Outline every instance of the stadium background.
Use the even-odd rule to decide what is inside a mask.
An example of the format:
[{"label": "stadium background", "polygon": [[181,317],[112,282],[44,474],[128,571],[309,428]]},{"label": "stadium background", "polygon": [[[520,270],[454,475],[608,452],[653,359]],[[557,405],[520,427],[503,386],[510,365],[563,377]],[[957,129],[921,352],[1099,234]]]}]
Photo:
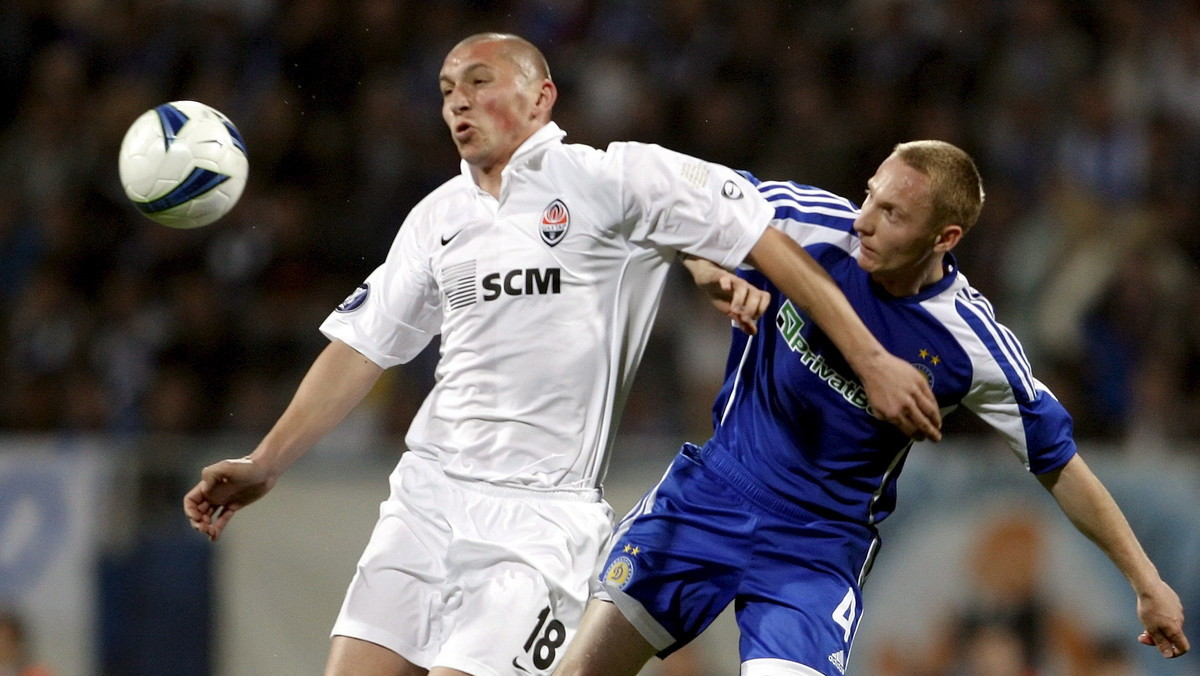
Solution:
[{"label": "stadium background", "polygon": [[[204,463],[248,451],[270,425],[322,343],[316,325],[381,259],[407,207],[458,169],[438,111],[437,68],[452,42],[480,29],[517,31],[545,49],[561,93],[556,117],[573,142],[650,141],[772,178],[792,178],[859,199],[865,180],[896,141],[932,136],[957,143],[978,158],[988,196],[983,218],[958,250],[963,269],[1023,340],[1036,372],[1076,416],[1078,437],[1193,618],[1199,616],[1200,329],[1200,6],[1188,0],[1080,0],[639,1],[325,0],[11,0],[0,12],[0,401],[0,603],[27,617],[38,657],[64,674],[318,673],[326,634],[410,418],[429,382],[434,352],[389,373],[360,409],[213,548],[186,528],[179,502]],[[1136,635],[1131,593],[1055,514],[1048,497],[969,415],[947,420],[956,441],[918,450],[901,482],[900,511],[883,526],[886,547],[866,590],[867,612],[849,674],[915,673],[912,660],[934,660],[937,636],[962,638],[937,626],[954,608],[986,605],[969,553],[976,544],[1011,571],[1031,562],[1034,542],[1046,542],[1045,567],[1027,570],[1049,606],[1068,615],[1083,655],[1107,655],[1107,639]],[[251,179],[237,210],[213,227],[183,233],[149,223],[125,202],[116,179],[116,149],[129,122],[155,104],[183,97],[207,102],[234,118],[250,146]],[[608,487],[619,510],[655,480],[681,440],[703,440],[724,357],[725,323],[677,276],[669,287],[625,420]],[[732,673],[728,629],[720,627],[676,673]],[[1173,662],[1139,661],[1140,674],[1200,674],[1196,656]],[[1046,646],[1047,673],[1070,673],[1060,643]],[[967,674],[965,651],[945,659]]]}]

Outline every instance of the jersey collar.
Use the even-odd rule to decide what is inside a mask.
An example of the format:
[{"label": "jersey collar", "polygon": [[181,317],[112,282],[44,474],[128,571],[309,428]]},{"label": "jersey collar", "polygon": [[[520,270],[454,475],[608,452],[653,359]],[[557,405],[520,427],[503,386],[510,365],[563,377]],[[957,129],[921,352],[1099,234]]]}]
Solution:
[{"label": "jersey collar", "polygon": [[957,260],[951,252],[945,252],[942,263],[944,272],[943,278],[923,288],[913,295],[899,297],[893,296],[885,290],[867,273],[866,277],[869,285],[875,294],[887,298],[906,303],[919,303],[942,293],[956,282],[959,272]]},{"label": "jersey collar", "polygon": [[938,295],[953,285],[957,279],[958,273],[958,267],[957,260],[951,252],[945,252],[942,263],[944,273],[942,278],[926,287],[922,289],[916,294],[908,297],[914,301],[919,302]]},{"label": "jersey collar", "polygon": [[[502,177],[506,175],[514,168],[525,164],[533,157],[547,146],[553,143],[559,143],[567,134],[555,122],[551,121],[536,131],[518,147],[502,172]],[[460,172],[475,186],[468,163],[464,160],[460,160]]]},{"label": "jersey collar", "polygon": [[532,135],[519,147],[510,160],[506,168],[526,163],[536,154],[552,143],[560,142],[566,134],[555,122],[551,121],[538,130]]}]

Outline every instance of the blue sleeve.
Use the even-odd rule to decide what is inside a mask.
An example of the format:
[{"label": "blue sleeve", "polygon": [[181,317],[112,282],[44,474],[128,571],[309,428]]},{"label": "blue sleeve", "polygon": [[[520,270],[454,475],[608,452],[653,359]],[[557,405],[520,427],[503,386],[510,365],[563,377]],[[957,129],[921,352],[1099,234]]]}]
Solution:
[{"label": "blue sleeve", "polygon": [[1033,473],[1039,474],[1061,468],[1076,452],[1071,415],[1047,388],[1033,376],[1022,346],[1010,330],[995,320],[991,305],[980,295],[968,289],[958,297],[957,311],[970,333],[971,340],[962,342],[971,359],[973,372],[971,388],[961,403],[1005,437],[1011,449]]}]

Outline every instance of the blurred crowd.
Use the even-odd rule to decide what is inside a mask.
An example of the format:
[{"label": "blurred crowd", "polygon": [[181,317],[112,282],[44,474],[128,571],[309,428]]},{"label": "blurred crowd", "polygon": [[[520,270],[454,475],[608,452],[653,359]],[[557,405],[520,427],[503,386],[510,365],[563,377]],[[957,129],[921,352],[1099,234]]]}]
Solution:
[{"label": "blurred crowd", "polygon": [[[9,0],[0,11],[0,167],[0,427],[6,430],[262,434],[276,417],[324,340],[317,325],[382,260],[404,215],[414,202],[458,171],[457,155],[440,118],[436,75],[445,52],[461,37],[483,30],[517,31],[544,49],[561,91],[556,118],[572,141],[602,146],[615,139],[655,142],[759,175],[819,185],[858,200],[875,167],[898,141],[935,137],[961,145],[978,159],[988,195],[982,219],[959,248],[959,260],[973,285],[994,301],[998,317],[1020,335],[1036,373],[1074,413],[1079,437],[1145,448],[1167,448],[1200,436],[1200,5],[1192,0],[754,0]],[[149,222],[127,203],[117,180],[117,150],[127,126],[146,109],[177,98],[205,101],[234,119],[249,146],[251,180],[231,215],[208,228],[179,232]],[[623,430],[704,437],[724,361],[725,323],[680,276],[667,293]],[[433,353],[390,372],[356,419],[374,434],[400,436],[432,377]]]}]

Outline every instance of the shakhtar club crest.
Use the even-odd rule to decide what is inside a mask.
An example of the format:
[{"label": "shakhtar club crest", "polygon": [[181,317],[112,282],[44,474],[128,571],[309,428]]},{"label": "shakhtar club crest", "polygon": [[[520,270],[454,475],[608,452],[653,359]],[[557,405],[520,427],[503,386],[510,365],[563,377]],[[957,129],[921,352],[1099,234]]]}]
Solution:
[{"label": "shakhtar club crest", "polygon": [[547,244],[552,247],[559,243],[565,235],[569,226],[569,212],[566,206],[561,200],[556,199],[543,210],[540,222],[539,233],[542,240]]}]

